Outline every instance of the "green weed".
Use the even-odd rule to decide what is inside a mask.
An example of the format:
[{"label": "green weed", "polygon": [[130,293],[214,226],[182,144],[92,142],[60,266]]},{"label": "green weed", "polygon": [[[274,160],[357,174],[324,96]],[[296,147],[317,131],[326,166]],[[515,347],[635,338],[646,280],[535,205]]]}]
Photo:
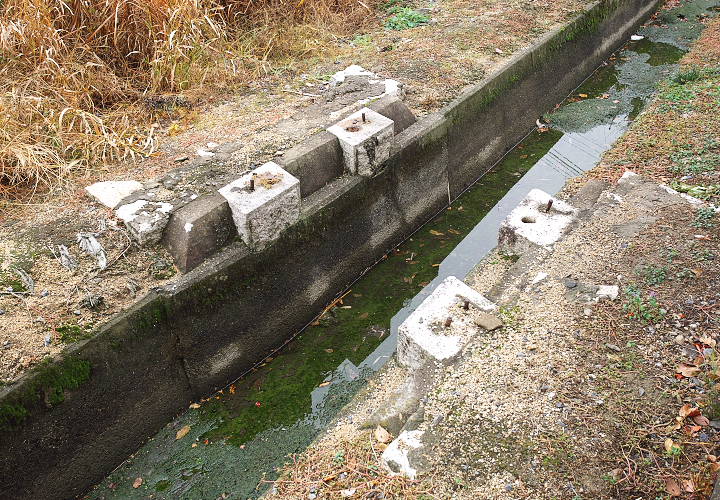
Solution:
[{"label": "green weed", "polygon": [[634,286],[627,286],[624,291],[626,298],[626,302],[622,305],[628,317],[639,320],[644,323],[658,323],[663,320],[667,312],[659,303],[653,294],[649,293],[645,295]]},{"label": "green weed", "polygon": [[392,30],[404,30],[413,28],[427,23],[430,19],[428,16],[409,7],[394,6],[388,9],[388,13],[393,14],[385,23],[385,28]]},{"label": "green weed", "polygon": [[694,227],[703,229],[712,228],[716,226],[715,222],[717,215],[713,207],[701,207],[696,210],[695,220],[690,224]]}]

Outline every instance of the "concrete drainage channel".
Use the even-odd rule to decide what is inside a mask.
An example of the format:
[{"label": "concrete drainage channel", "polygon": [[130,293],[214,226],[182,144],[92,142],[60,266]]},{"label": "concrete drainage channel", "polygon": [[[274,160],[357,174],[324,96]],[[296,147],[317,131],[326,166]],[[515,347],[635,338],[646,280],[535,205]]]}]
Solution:
[{"label": "concrete drainage channel", "polygon": [[[515,251],[526,241],[551,242],[574,217],[574,209],[555,199],[547,212],[549,196],[536,188],[552,193],[558,191],[569,178],[589,169],[624,131],[658,80],[670,75],[686,44],[655,43],[652,26],[639,31],[644,38],[630,42],[586,81],[560,109],[545,118],[563,128],[531,133],[483,178],[360,279],[333,307],[285,348],[248,375],[201,402],[171,422],[130,459],[94,489],[89,498],[135,498],[141,494],[161,498],[217,498],[224,494],[231,498],[250,498],[262,495],[276,468],[292,453],[301,451],[329,424],[343,407],[396,350],[398,326],[403,340],[398,347],[398,361],[409,366],[420,366],[430,352],[435,358],[451,357],[463,343],[462,313],[446,327],[459,333],[455,347],[411,340],[422,328],[414,325],[421,316],[427,326],[432,316],[441,325],[453,316],[453,306],[492,311],[494,306],[452,276],[463,278],[496,243],[501,224],[515,207],[511,218],[530,232],[509,231],[503,241]],[[559,220],[554,234],[533,235],[532,226],[545,227],[545,219]],[[588,110],[608,104],[613,112],[593,113],[593,120],[587,120]],[[138,491],[131,486],[138,477],[144,480]],[[598,298],[615,292],[598,288]],[[389,448],[388,461],[397,461]],[[588,95],[586,99],[575,99],[580,94]]]},{"label": "concrete drainage channel", "polygon": [[[364,163],[373,166],[373,176],[342,176],[302,199],[298,219],[272,244],[258,243],[264,250],[251,252],[246,244],[231,244],[167,289],[150,295],[89,340],[75,345],[65,357],[2,391],[3,427],[1,438],[5,450],[0,489],[9,498],[65,498],[79,494],[98,481],[192,400],[224,385],[308,322],[360,273],[459,195],[525,134],[543,111],[550,109],[596,67],[649,16],[658,2],[637,0],[597,2],[574,21],[515,57],[506,67],[459,98],[442,112],[427,117],[394,136],[387,160],[380,164],[382,136],[354,150],[360,174]],[[243,380],[223,392],[245,395],[227,408],[222,396],[181,418],[194,419],[185,438],[178,440],[189,450],[216,452],[212,460],[186,454],[169,461],[180,478],[169,473],[153,482],[148,479],[139,491],[119,480],[108,490],[104,485],[92,495],[136,497],[154,490],[156,498],[207,498],[231,488],[235,495],[252,494],[260,474],[278,464],[287,451],[301,450],[352,393],[341,384],[319,384],[309,416],[299,400],[308,396],[305,388],[318,386],[314,376],[325,373],[329,364],[319,359],[312,373],[286,371],[276,385],[298,386],[300,392],[274,406],[259,400],[248,405]],[[361,362],[382,340],[385,321],[403,303],[377,301],[373,332],[362,330],[367,342],[361,348],[351,336],[345,350],[336,345],[346,340],[333,336],[328,314],[314,328],[330,327],[314,340],[310,329],[285,352],[305,354],[326,343],[322,350],[336,361],[356,356],[357,361],[344,363],[327,380],[345,378],[357,389],[367,372],[377,368]],[[489,174],[436,223],[453,213],[468,231],[516,179],[501,178],[506,171]],[[457,243],[446,240],[441,252],[423,254],[420,246],[398,259],[392,254],[376,268],[400,259],[402,266],[428,258],[423,272],[406,274],[410,287],[398,296],[409,299],[435,270],[432,266]],[[357,283],[333,319],[341,323],[343,311],[359,313],[351,301],[365,297]],[[541,150],[554,138],[561,144],[561,133],[549,132],[532,137],[525,147]],[[478,217],[463,221],[462,203],[474,196],[480,208],[467,210]],[[243,463],[241,471],[232,471],[233,480],[219,473],[229,463]],[[298,174],[303,168],[284,166],[289,175],[298,176],[302,196],[304,175]],[[212,202],[199,219],[212,220],[217,213]],[[209,445],[191,447],[187,440],[203,436]],[[498,187],[497,197],[483,197],[483,187]],[[161,463],[166,452],[155,449],[156,465]],[[174,424],[161,431],[175,440]],[[272,187],[278,171],[270,171],[266,181]],[[60,394],[47,404],[41,393]],[[249,390],[259,391],[264,382],[255,380]],[[219,422],[235,424],[235,430],[218,427]],[[266,443],[264,448],[250,446],[258,438]],[[249,190],[252,177],[238,188]],[[413,238],[405,249],[424,240]],[[273,454],[268,462],[254,459]],[[284,432],[272,432],[275,422]],[[124,479],[128,468],[117,472]],[[563,176],[553,176],[562,185]]]}]

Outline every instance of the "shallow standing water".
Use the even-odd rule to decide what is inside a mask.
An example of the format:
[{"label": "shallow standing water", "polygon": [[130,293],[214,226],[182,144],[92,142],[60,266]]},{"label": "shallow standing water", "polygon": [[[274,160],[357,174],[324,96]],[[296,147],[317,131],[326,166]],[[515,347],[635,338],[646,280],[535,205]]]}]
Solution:
[{"label": "shallow standing water", "polygon": [[[325,428],[374,371],[380,368],[394,352],[396,326],[449,274],[463,278],[496,244],[497,229],[508,212],[534,187],[555,194],[567,180],[592,168],[616,139],[622,135],[659,82],[674,71],[676,62],[701,31],[698,16],[711,14],[718,1],[696,0],[661,15],[655,23],[640,30],[643,40],[631,41],[600,68],[553,113],[546,117],[553,127],[547,132],[534,131],[471,188],[357,281],[341,300],[279,352],[249,374],[177,417],[92,491],[86,498],[126,499],[133,498],[179,499],[256,498],[265,491],[275,469],[284,463],[288,455],[302,450]],[[186,436],[176,440],[177,432],[189,427]],[[133,488],[136,478],[142,478],[141,486]]]}]

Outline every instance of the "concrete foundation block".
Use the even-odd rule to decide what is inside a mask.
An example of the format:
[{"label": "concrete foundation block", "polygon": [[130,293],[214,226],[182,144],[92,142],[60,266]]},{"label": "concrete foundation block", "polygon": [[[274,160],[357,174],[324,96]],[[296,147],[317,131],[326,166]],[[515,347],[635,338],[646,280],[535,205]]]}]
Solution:
[{"label": "concrete foundation block", "polygon": [[190,271],[229,242],[237,232],[233,220],[231,211],[227,200],[217,193],[202,196],[173,213],[164,232],[163,243],[173,257],[178,268],[183,272]]},{"label": "concrete foundation block", "polygon": [[344,173],[343,152],[336,136],[326,131],[323,131],[314,135],[287,151],[278,161],[283,168],[300,180],[301,197],[306,197],[324,186],[334,179],[339,177]]},{"label": "concrete foundation block", "polygon": [[363,108],[345,119],[328,128],[328,132],[338,137],[344,156],[345,170],[353,174],[368,176],[373,175],[381,164],[388,159],[394,133],[394,121],[368,108]]},{"label": "concrete foundation block", "polygon": [[394,121],[394,133],[396,136],[413,124],[418,120],[408,106],[400,99],[394,96],[386,96],[371,103],[367,107]]},{"label": "concrete foundation block", "polygon": [[455,277],[451,276],[444,280],[399,327],[397,353],[399,364],[415,371],[428,361],[440,362],[451,359],[460,353],[465,344],[473,337],[478,330],[475,315],[477,311],[486,312],[495,310],[497,306]]},{"label": "concrete foundation block", "polygon": [[119,205],[122,200],[131,194],[143,188],[142,183],[132,180],[128,181],[112,181],[98,182],[86,187],[85,190],[91,197],[109,208],[114,209]]},{"label": "concrete foundation block", "polygon": [[158,243],[162,239],[163,231],[169,220],[169,214],[173,207],[171,204],[163,202],[156,202],[145,200],[138,200],[131,203],[120,206],[115,212],[118,217],[124,221],[130,235],[141,245],[150,245]]},{"label": "concrete foundation block", "polygon": [[218,192],[228,201],[238,233],[244,242],[253,250],[261,250],[277,238],[282,231],[298,220],[300,211],[300,181],[274,162],[268,162],[220,189]]},{"label": "concrete foundation block", "polygon": [[[498,251],[508,254],[519,255],[535,250],[539,247],[548,250],[561,238],[567,228],[577,215],[578,211],[567,203],[552,196],[538,189],[532,189],[525,198],[506,218],[500,227],[498,239]],[[548,211],[548,205],[551,200],[552,203]]]},{"label": "concrete foundation block", "polygon": [[403,431],[396,439],[391,442],[383,452],[381,456],[381,460],[383,464],[392,474],[405,476],[412,480],[416,479],[418,471],[411,463],[411,452],[422,447],[422,443],[421,439],[424,432],[420,430],[415,430],[411,431]]}]

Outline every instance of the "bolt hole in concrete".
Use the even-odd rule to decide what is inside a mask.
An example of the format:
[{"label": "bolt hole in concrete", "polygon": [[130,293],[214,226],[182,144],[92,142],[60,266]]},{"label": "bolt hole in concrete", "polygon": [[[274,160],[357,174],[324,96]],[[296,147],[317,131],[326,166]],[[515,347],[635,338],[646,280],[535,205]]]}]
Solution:
[{"label": "bolt hole in concrete", "polygon": [[[155,499],[205,499],[228,495],[232,498],[257,498],[266,492],[269,483],[259,483],[261,479],[273,479],[275,468],[284,463],[288,454],[303,450],[326,427],[349,399],[363,386],[369,374],[380,368],[395,350],[395,333],[388,335],[390,324],[397,325],[432,291],[432,283],[453,274],[461,280],[496,243],[492,235],[509,212],[534,188],[555,194],[566,180],[594,167],[600,157],[625,130],[639,110],[637,104],[649,96],[646,90],[668,75],[683,52],[683,40],[670,47],[670,36],[681,36],[682,30],[656,27],[652,24],[638,32],[646,38],[626,45],[575,92],[590,95],[582,101],[571,99],[550,116],[553,128],[543,133],[533,132],[448,209],[436,217],[355,283],[342,302],[314,323],[270,361],[206,401],[175,419],[87,496],[88,500],[139,498],[129,478],[142,477]],[[176,439],[176,432],[188,424],[190,431],[183,439]],[[242,464],[242,473],[228,464]],[[695,22],[690,15],[681,27]],[[699,5],[707,0],[697,0],[686,5]]]},{"label": "bolt hole in concrete", "polygon": [[522,217],[521,221],[524,223],[536,223],[536,218],[531,216],[524,216],[526,217]]},{"label": "bolt hole in concrete", "polygon": [[358,132],[360,129],[360,127],[356,126],[350,126],[345,129],[349,132]]}]

